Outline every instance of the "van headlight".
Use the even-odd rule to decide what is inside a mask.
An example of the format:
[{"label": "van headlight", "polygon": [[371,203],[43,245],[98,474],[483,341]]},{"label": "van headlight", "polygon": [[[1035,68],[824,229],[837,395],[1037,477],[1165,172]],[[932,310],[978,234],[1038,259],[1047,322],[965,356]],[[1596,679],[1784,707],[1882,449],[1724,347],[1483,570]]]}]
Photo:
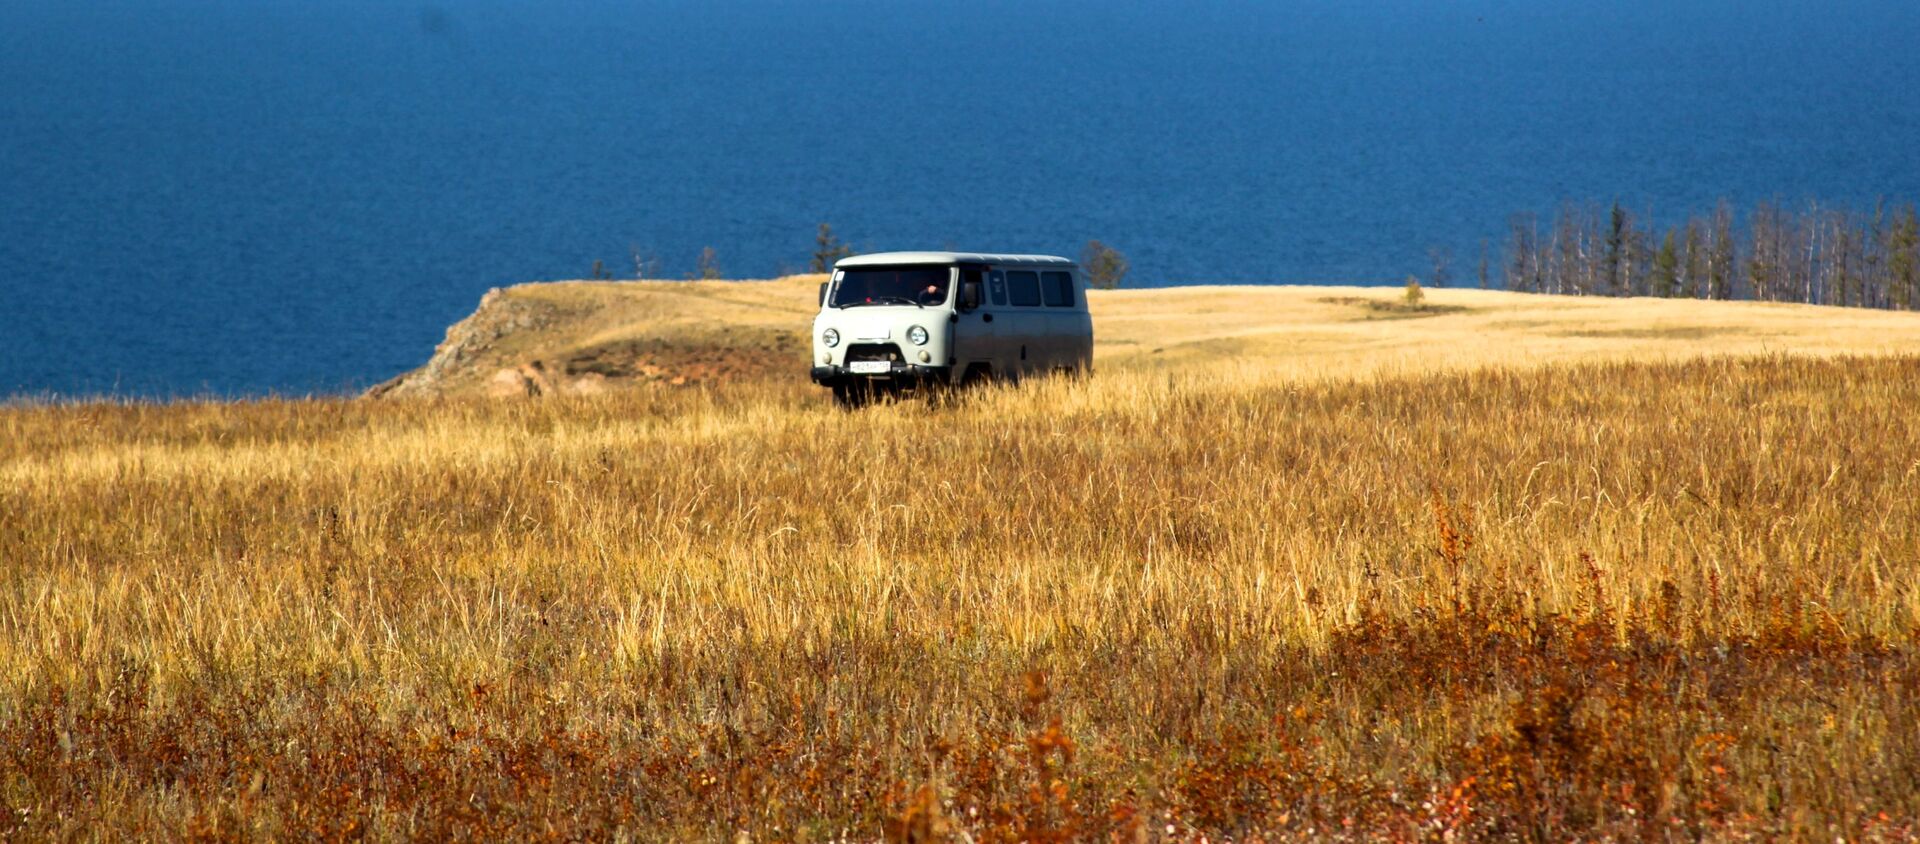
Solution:
[{"label": "van headlight", "polygon": [[926,329],[921,326],[916,325],[909,328],[907,335],[908,339],[915,345],[925,345],[929,339],[929,335]]},{"label": "van headlight", "polygon": [[833,328],[827,328],[821,335],[822,341],[828,348],[837,347],[840,341],[840,336],[838,331]]}]

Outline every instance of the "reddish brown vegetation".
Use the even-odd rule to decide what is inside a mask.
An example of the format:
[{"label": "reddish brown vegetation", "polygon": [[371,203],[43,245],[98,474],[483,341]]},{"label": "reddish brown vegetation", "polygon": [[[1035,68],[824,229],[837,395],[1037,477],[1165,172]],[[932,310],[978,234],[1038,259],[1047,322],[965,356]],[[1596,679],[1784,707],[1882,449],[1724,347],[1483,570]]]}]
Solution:
[{"label": "reddish brown vegetation", "polygon": [[[37,836],[102,822],[131,834],[162,818],[120,817],[108,799],[120,788],[162,791],[191,810],[172,831],[195,837],[248,837],[265,832],[345,840],[371,833],[447,840],[480,837],[575,839],[627,831],[647,837],[749,830],[778,837],[884,836],[899,841],[943,840],[962,830],[983,841],[1230,837],[1237,839],[1356,837],[1680,838],[1783,835],[1908,840],[1920,815],[1920,726],[1908,697],[1920,682],[1910,645],[1851,638],[1783,597],[1757,636],[1682,640],[1700,608],[1666,605],[1650,617],[1617,618],[1597,596],[1594,611],[1579,618],[1529,613],[1517,598],[1473,599],[1399,620],[1374,613],[1338,631],[1324,651],[1285,654],[1248,688],[1226,690],[1233,707],[1254,715],[1216,733],[1168,737],[1174,747],[1079,747],[1051,706],[1056,695],[1100,695],[1099,687],[1050,689],[1041,674],[1028,675],[1019,705],[1026,735],[987,730],[928,743],[920,770],[897,769],[888,736],[835,731],[835,718],[795,699],[786,720],[749,733],[723,729],[685,738],[569,729],[564,711],[544,715],[507,706],[476,685],[467,710],[426,721],[383,718],[365,692],[316,677],[296,688],[262,688],[240,681],[158,705],[137,672],[22,702],[0,727],[0,768],[8,776],[7,832]],[[1507,713],[1496,726],[1435,755],[1393,766],[1392,723],[1459,719],[1492,702]],[[1889,720],[1873,759],[1835,757],[1864,750],[1825,743],[1822,722],[1872,711]],[[1329,730],[1330,711],[1350,723]]]},{"label": "reddish brown vegetation", "polygon": [[1661,840],[1795,838],[1898,841],[1920,836],[1917,616],[1920,379],[1913,360],[1629,365],[1321,386],[1180,384],[1114,377],[995,390],[950,406],[888,405],[848,415],[778,385],[739,395],[691,390],[521,403],[310,402],[24,409],[0,414],[0,675],[0,838],[426,839],[871,840]]}]

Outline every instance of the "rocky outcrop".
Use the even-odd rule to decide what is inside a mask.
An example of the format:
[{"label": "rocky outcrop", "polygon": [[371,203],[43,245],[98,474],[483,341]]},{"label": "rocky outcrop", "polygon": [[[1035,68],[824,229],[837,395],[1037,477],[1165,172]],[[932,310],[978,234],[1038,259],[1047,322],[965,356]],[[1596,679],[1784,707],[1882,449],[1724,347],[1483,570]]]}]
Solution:
[{"label": "rocky outcrop", "polygon": [[[510,295],[510,291],[494,287],[484,295],[474,313],[450,326],[445,337],[426,364],[373,387],[366,392],[369,397],[399,397],[443,394],[463,380],[468,380],[490,358],[499,357],[499,343],[508,337],[549,328],[566,316],[562,310],[543,300]],[[552,392],[550,380],[529,378],[526,385],[528,394]],[[487,393],[496,394],[496,386],[510,369],[502,369],[488,382]]]},{"label": "rocky outcrop", "polygon": [[812,305],[802,284],[772,282],[560,282],[529,284],[487,291],[474,313],[452,325],[426,364],[367,390],[370,399],[467,395],[510,398],[596,393],[611,389],[644,385],[671,386],[804,376],[806,363],[804,330]]}]

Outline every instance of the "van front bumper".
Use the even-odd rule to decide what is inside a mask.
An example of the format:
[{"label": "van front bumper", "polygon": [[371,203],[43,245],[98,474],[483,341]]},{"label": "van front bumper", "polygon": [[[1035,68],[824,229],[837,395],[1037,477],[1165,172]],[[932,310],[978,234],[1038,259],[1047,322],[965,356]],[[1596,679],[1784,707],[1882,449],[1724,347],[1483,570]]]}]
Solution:
[{"label": "van front bumper", "polygon": [[946,383],[950,381],[952,368],[948,366],[912,364],[894,361],[886,373],[855,373],[840,365],[813,366],[810,371],[811,380],[818,385],[831,386],[868,381],[889,381],[899,383]]}]

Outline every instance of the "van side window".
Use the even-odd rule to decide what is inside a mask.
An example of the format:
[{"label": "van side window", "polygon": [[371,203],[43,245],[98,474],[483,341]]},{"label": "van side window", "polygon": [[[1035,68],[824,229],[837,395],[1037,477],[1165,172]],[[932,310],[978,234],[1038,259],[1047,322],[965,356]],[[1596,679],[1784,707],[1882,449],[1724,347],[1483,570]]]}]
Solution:
[{"label": "van side window", "polygon": [[1070,308],[1075,306],[1074,285],[1072,274],[1066,272],[1051,271],[1043,273],[1043,288],[1046,305],[1052,307],[1066,307]]},{"label": "van side window", "polygon": [[998,306],[1005,306],[1007,299],[1005,272],[995,270],[990,275],[989,285],[991,304]]},{"label": "van side window", "polygon": [[1009,271],[1007,274],[1011,305],[1030,307],[1042,305],[1042,299],[1038,273],[1031,271]]},{"label": "van side window", "polygon": [[961,312],[971,311],[983,304],[986,293],[983,282],[983,271],[978,266],[963,266],[958,267],[959,283],[954,301],[956,309]]}]

